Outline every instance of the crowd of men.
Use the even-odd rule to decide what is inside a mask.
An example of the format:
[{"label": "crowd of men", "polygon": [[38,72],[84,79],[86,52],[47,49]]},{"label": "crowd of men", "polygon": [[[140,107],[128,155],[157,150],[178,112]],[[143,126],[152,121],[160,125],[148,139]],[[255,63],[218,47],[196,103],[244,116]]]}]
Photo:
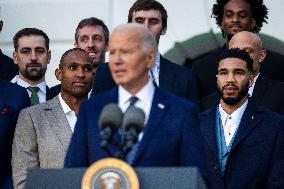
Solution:
[{"label": "crowd of men", "polygon": [[[235,189],[284,188],[284,102],[282,98],[284,94],[284,56],[262,48],[262,40],[257,34],[267,20],[268,9],[261,0],[216,0],[211,12],[226,41],[223,47],[195,61],[192,70],[164,58],[160,53],[158,47],[161,36],[166,34],[168,14],[162,4],[154,0],[137,0],[129,10],[128,23],[115,27],[111,33],[102,20],[94,17],[83,19],[76,28],[74,47],[66,51],[62,56],[54,74],[61,84],[50,88],[46,84],[45,75],[51,56],[49,37],[42,30],[35,28],[24,28],[17,32],[13,38],[14,50],[12,59],[0,52],[0,143],[3,150],[0,159],[0,189],[21,189],[26,187],[28,169],[34,167],[45,168],[86,167],[103,158],[109,157],[118,150],[111,140],[108,151],[101,147],[99,123],[101,113],[108,104],[115,104],[124,113],[134,106],[142,110],[145,116],[144,126],[135,144],[123,160],[136,167],[196,166],[208,187],[214,189]],[[109,50],[109,61],[105,63],[105,54]],[[126,133],[116,132],[121,138]],[[0,31],[4,23],[0,21]]]}]

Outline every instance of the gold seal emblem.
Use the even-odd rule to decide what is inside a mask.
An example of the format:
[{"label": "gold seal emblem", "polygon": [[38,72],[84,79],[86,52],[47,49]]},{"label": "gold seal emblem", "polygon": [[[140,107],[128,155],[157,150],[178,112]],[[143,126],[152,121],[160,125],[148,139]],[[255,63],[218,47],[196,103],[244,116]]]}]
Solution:
[{"label": "gold seal emblem", "polygon": [[105,158],[94,163],[88,168],[84,174],[82,181],[81,188],[84,189],[139,189],[139,183],[138,178],[133,168],[125,162],[121,160],[113,158]]}]

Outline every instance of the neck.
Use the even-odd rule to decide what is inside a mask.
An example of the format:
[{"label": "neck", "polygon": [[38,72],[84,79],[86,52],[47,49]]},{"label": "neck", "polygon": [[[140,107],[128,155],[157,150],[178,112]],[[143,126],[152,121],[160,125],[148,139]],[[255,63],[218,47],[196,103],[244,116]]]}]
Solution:
[{"label": "neck", "polygon": [[247,95],[246,97],[239,101],[237,104],[233,105],[226,104],[223,100],[222,98],[220,101],[220,103],[223,109],[226,113],[230,115],[239,108],[246,102],[247,98]]},{"label": "neck", "polygon": [[19,78],[31,85],[34,86],[44,81],[45,81],[45,77],[44,76],[40,79],[35,81],[33,80],[28,79],[24,77],[20,74],[19,73]]},{"label": "neck", "polygon": [[78,114],[81,102],[85,100],[86,98],[87,100],[87,95],[81,97],[77,97],[67,94],[61,90],[61,94],[62,98],[65,102],[70,108],[70,109],[76,113],[76,115]]},{"label": "neck", "polygon": [[131,94],[134,95],[138,92],[148,83],[149,79],[148,73],[145,78],[144,76],[144,79],[139,80],[139,82],[129,84],[123,85],[121,86],[126,90]]}]

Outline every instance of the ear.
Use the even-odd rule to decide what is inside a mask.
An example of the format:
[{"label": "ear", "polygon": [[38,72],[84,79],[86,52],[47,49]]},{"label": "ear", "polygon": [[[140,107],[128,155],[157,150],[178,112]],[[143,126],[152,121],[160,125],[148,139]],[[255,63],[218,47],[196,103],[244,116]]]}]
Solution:
[{"label": "ear", "polygon": [[256,21],[253,17],[251,20],[251,31],[256,25]]},{"label": "ear", "polygon": [[13,54],[13,60],[15,64],[18,64],[18,61],[17,52],[14,51]]},{"label": "ear", "polygon": [[3,23],[2,19],[1,21],[0,19],[0,33],[2,31]]},{"label": "ear", "polygon": [[266,57],[267,53],[266,50],[262,49],[261,48],[260,53],[259,62],[263,62]]},{"label": "ear", "polygon": [[62,69],[61,71],[58,67],[55,71],[55,75],[57,79],[57,80],[61,81],[62,79]]},{"label": "ear", "polygon": [[167,27],[164,27],[161,32],[161,35],[165,35],[167,30]]},{"label": "ear", "polygon": [[49,50],[47,54],[48,58],[48,60],[47,64],[49,64],[51,59],[51,51]]},{"label": "ear", "polygon": [[249,87],[251,87],[252,86],[254,81],[254,77],[252,73],[250,73],[249,78]]},{"label": "ear", "polygon": [[147,54],[147,59],[148,63],[147,64],[147,68],[149,68],[149,69],[154,66],[156,57],[155,51],[156,52],[154,49],[150,49],[148,53]]}]

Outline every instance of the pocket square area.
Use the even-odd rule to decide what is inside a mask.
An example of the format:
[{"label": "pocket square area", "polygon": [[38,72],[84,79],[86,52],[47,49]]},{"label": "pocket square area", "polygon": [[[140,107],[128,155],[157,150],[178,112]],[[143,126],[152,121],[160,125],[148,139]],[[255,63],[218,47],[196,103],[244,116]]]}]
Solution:
[{"label": "pocket square area", "polygon": [[7,115],[12,114],[13,111],[11,107],[5,107],[0,110],[0,115]]}]

